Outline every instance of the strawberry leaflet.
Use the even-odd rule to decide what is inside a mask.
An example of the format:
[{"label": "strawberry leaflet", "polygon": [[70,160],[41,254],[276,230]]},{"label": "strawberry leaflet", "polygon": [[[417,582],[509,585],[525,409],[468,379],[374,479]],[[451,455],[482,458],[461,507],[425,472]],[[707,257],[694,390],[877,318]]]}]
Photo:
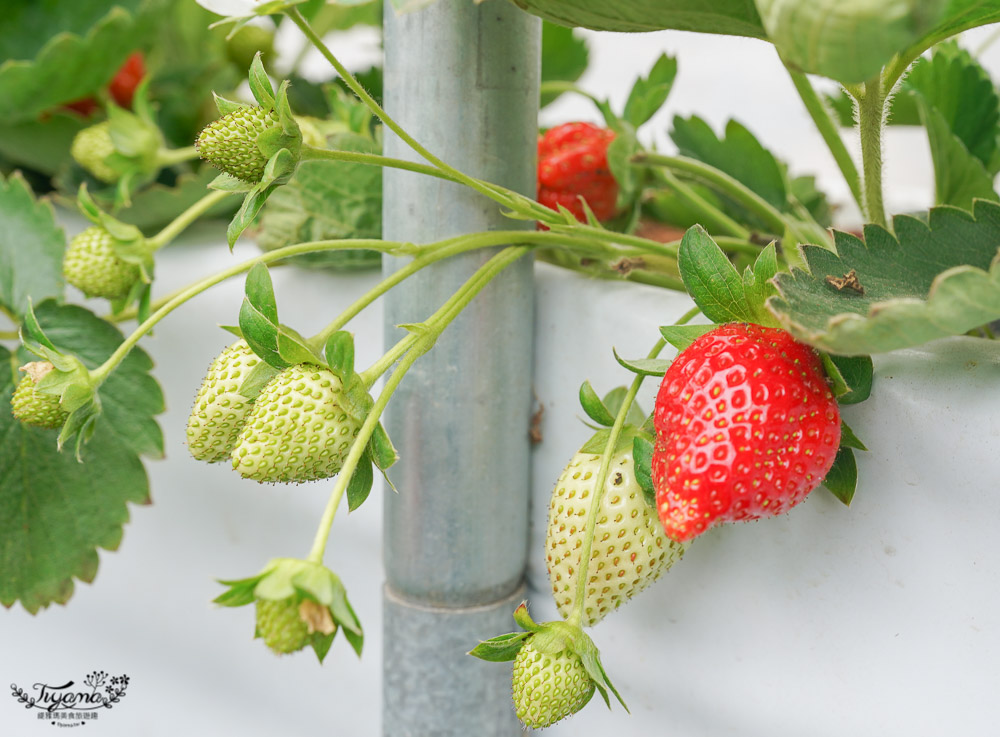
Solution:
[{"label": "strawberry leaflet", "polygon": [[827,352],[851,355],[868,354],[915,346],[934,339],[964,333],[1000,317],[1000,260],[996,257],[1000,236],[1000,205],[977,200],[972,214],[947,206],[931,209],[926,223],[911,216],[897,216],[894,220],[895,236],[876,226],[866,226],[864,241],[850,234],[836,233],[836,253],[807,245],[802,250],[809,272],[798,270],[775,277],[779,295],[768,300],[767,306],[781,324],[799,339]]}]

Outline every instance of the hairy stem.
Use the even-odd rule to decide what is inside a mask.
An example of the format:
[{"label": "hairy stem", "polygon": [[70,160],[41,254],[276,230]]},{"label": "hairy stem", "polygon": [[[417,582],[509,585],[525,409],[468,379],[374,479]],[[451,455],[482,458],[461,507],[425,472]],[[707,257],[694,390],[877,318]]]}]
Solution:
[{"label": "hairy stem", "polygon": [[877,76],[865,83],[862,90],[855,90],[858,107],[858,124],[862,155],[864,212],[867,221],[887,228],[887,222],[883,200],[882,177],[882,139],[885,116],[885,104],[886,98],[880,77]]},{"label": "hairy stem", "polygon": [[840,170],[858,207],[864,210],[864,203],[861,186],[861,177],[849,152],[840,135],[839,127],[831,115],[828,107],[816,92],[806,75],[785,66],[799,95]]}]

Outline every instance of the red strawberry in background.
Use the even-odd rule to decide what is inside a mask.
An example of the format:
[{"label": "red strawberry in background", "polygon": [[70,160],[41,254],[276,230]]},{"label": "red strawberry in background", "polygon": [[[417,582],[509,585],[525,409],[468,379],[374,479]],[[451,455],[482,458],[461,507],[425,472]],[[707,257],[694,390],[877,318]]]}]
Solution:
[{"label": "red strawberry in background", "polygon": [[837,455],[841,432],[839,412],[819,356],[813,349],[794,340],[786,331],[743,323],[724,324],[697,339],[676,358],[664,376],[655,405],[656,444],[651,467],[659,516],[668,536],[680,542],[692,539],[718,523],[778,515],[789,510],[822,482]]},{"label": "red strawberry in background", "polygon": [[615,215],[618,186],[608,166],[606,149],[615,136],[613,132],[588,123],[574,122],[557,126],[547,131],[538,141],[538,202],[554,209],[564,206],[583,223],[586,219],[580,196],[585,200],[599,221],[607,220]]},{"label": "red strawberry in background", "polygon": [[[137,51],[130,55],[116,73],[115,77],[108,83],[108,90],[112,98],[119,106],[130,109],[135,90],[146,73],[143,52]],[[93,97],[87,97],[62,105],[67,109],[73,110],[87,118],[99,109],[99,102]]]}]

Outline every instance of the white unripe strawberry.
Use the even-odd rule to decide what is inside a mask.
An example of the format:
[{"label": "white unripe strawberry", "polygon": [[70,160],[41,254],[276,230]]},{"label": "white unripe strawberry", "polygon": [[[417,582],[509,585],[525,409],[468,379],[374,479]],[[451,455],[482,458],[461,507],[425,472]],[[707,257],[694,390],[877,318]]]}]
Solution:
[{"label": "white unripe strawberry", "polygon": [[73,238],[66,249],[63,260],[63,273],[66,281],[79,289],[88,297],[101,297],[111,300],[127,297],[133,285],[141,278],[141,271],[138,265],[127,262],[118,257],[114,249],[114,237],[105,229],[98,226],[91,226]]},{"label": "white unripe strawberry", "polygon": [[211,463],[223,461],[229,458],[253,401],[239,394],[239,390],[248,375],[262,361],[252,351],[246,341],[241,339],[223,350],[211,364],[195,399],[187,427],[187,442],[189,450],[195,459]]},{"label": "white unripe strawberry", "polygon": [[587,578],[581,625],[592,626],[652,583],[684,554],[684,546],[674,542],[665,535],[655,510],[646,503],[635,475],[631,450],[623,450],[612,457],[604,494],[599,506],[591,557],[585,574],[582,570],[581,557],[596,479],[601,463],[601,455],[580,452],[575,455],[561,475],[551,497],[546,545],[547,564],[554,597],[560,612],[565,619],[573,610],[577,595],[579,577],[586,574]]},{"label": "white unripe strawberry", "polygon": [[302,363],[282,370],[266,385],[257,398],[232,453],[233,466],[242,476],[262,482],[301,482],[328,478],[339,472],[362,423],[345,409],[346,402],[342,381],[327,368]]},{"label": "white unripe strawberry", "polygon": [[254,106],[246,106],[224,115],[203,129],[195,143],[201,157],[217,168],[236,178],[249,183],[256,183],[261,181],[268,160],[258,145],[258,138],[266,129],[279,125],[277,113],[272,110]]},{"label": "white unripe strawberry", "polygon": [[70,414],[61,408],[58,396],[40,393],[36,389],[37,383],[54,368],[50,361],[27,363],[19,369],[26,374],[20,381],[11,398],[12,415],[22,423],[48,429],[60,429]]},{"label": "white unripe strawberry", "polygon": [[579,655],[568,649],[554,655],[537,650],[529,639],[518,652],[514,662],[512,676],[512,696],[517,716],[525,726],[536,729],[545,728],[582,709],[589,701],[595,691],[595,683],[588,674]]}]

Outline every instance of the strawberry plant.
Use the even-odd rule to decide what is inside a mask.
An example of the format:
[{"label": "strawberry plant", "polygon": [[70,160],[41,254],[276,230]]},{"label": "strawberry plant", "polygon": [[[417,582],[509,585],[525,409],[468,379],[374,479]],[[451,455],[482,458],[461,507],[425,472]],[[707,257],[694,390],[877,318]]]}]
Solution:
[{"label": "strawberry plant", "polygon": [[[682,292],[693,306],[680,318],[663,313],[644,357],[613,356],[628,383],[601,396],[588,381],[578,391],[588,433],[551,486],[543,551],[552,596],[530,602],[534,613],[550,604],[559,617],[535,623],[524,603],[512,615],[520,630],[461,643],[454,656],[510,664],[511,709],[527,728],[546,728],[583,710],[595,693],[627,710],[628,690],[614,687],[596,642],[611,643],[616,613],[634,597],[669,599],[661,583],[748,521],[795,523],[798,505],[814,492],[847,505],[870,494],[854,454],[868,451],[841,411],[876,392],[872,356],[966,333],[988,345],[1000,315],[1000,199],[992,182],[1000,167],[1000,98],[984,66],[950,39],[961,31],[1000,20],[1000,2],[881,3],[623,1],[614,8],[595,0],[514,0],[515,4],[564,26],[546,25],[539,105],[566,94],[586,98],[599,122],[566,121],[523,143],[538,155],[528,192],[470,174],[414,135],[381,105],[381,69],[354,76],[324,34],[372,21],[363,5],[281,0],[85,2],[55,19],[38,3],[16,0],[0,27],[0,152],[0,307],[11,323],[3,334],[9,411],[0,418],[0,602],[32,612],[70,601],[76,581],[94,581],[101,549],[117,549],[131,504],[150,502],[144,462],[164,455],[161,415],[165,400],[143,346],[195,298],[234,278],[244,286],[188,414],[185,445],[193,458],[258,484],[310,484],[329,493],[304,558],[274,557],[255,575],[223,582],[216,604],[255,609],[253,634],[272,652],[287,656],[310,647],[322,663],[340,635],[361,656],[365,616],[349,602],[346,583],[325,563],[339,508],[360,509],[382,475],[390,492],[405,495],[413,479],[392,469],[401,455],[382,421],[407,375],[418,374],[447,331],[499,277],[531,257],[592,277]],[[831,229],[834,206],[812,177],[798,174],[735,119],[719,132],[697,115],[673,117],[670,153],[647,144],[649,120],[666,104],[684,63],[663,53],[618,104],[593,95],[579,82],[588,50],[564,25],[616,31],[676,30],[748,36],[773,44],[865,220],[852,232]],[[432,240],[382,237],[384,169],[448,183],[511,225]],[[374,361],[362,354],[348,325],[419,274],[464,258],[478,260],[427,314],[415,312]],[[933,163],[935,206],[922,213],[888,214],[882,177],[884,127],[895,118],[924,126]],[[287,264],[352,272],[377,266],[387,259],[382,279],[369,278],[338,315],[314,305],[325,325],[282,322],[272,271]],[[254,238],[261,250],[163,296],[156,283],[159,254],[197,222],[233,247]],[[275,33],[292,33],[330,67],[326,83],[308,82],[296,67],[276,64]],[[860,171],[839,133],[844,121],[857,127]],[[651,415],[639,409],[637,398],[650,378],[659,385]],[[824,100],[808,75],[827,77],[842,89]],[[409,155],[393,156],[381,144],[389,134]],[[67,238],[60,222],[89,221]],[[493,421],[476,416],[464,433]],[[15,33],[14,22],[46,32]],[[436,520],[416,519],[434,537]],[[584,631],[606,621],[597,638]]]}]

